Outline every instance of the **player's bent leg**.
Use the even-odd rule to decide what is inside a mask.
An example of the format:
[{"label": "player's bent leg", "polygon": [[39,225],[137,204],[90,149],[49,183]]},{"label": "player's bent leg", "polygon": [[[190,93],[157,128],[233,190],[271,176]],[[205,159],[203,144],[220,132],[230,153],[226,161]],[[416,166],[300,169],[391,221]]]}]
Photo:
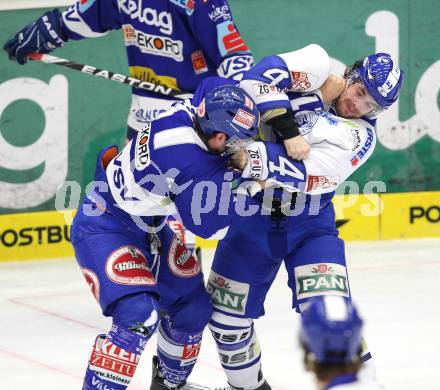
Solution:
[{"label": "player's bent leg", "polygon": [[252,389],[267,390],[271,388],[264,379],[261,368],[261,352],[259,343],[252,319],[248,318],[239,318],[224,314],[214,310],[212,317],[208,325],[215,340],[221,364],[228,379],[228,382],[232,388],[241,389]]},{"label": "player's bent leg", "polygon": [[119,299],[111,308],[111,314],[113,322],[110,332],[97,336],[89,361],[82,390],[104,389],[113,390],[123,390],[127,388],[134,374],[141,355],[149,339],[155,331],[159,322],[159,309],[157,300],[155,295],[147,293],[139,293]]},{"label": "player's bent leg", "polygon": [[[218,243],[207,286],[207,290],[210,294],[214,309],[214,313],[209,325],[216,342],[220,360],[231,388],[254,389],[271,389],[263,377],[261,369],[261,354],[260,347],[253,323],[253,319],[264,315],[264,302],[268,291],[279,269],[281,259],[274,259],[268,247],[266,225],[258,219],[254,222],[252,232],[249,231],[249,224],[242,224],[243,228],[236,228],[229,231],[227,237]],[[248,243],[251,236],[252,242]]]},{"label": "player's bent leg", "polygon": [[[288,256],[285,261],[286,267],[289,277],[289,286],[292,290],[293,294],[293,306],[297,312],[302,312],[312,299],[317,296],[328,295],[333,295],[351,297],[349,285],[348,273],[346,267],[345,251],[344,242],[334,234],[328,234],[311,238],[305,240],[301,248],[292,256]],[[363,340],[361,358],[363,365],[360,376],[364,378],[366,382],[372,383],[377,382],[375,366],[371,355],[365,342]]]},{"label": "player's bent leg", "polygon": [[200,386],[193,384],[187,384],[187,379],[191,373],[194,366],[196,364],[202,340],[203,331],[211,316],[212,312],[210,299],[201,280],[199,286],[191,293],[184,296],[167,309],[168,313],[160,320],[158,336],[158,359],[153,359],[153,378],[150,390],[158,390],[182,388],[200,388]]}]

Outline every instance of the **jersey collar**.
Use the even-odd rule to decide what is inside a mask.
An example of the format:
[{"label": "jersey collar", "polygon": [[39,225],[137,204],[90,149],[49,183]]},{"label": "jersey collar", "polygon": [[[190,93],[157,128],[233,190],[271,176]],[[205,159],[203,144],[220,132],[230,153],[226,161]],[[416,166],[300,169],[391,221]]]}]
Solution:
[{"label": "jersey collar", "polygon": [[357,381],[357,377],[356,374],[348,374],[346,375],[342,375],[338,376],[327,385],[323,390],[328,390],[339,385],[353,383]]}]

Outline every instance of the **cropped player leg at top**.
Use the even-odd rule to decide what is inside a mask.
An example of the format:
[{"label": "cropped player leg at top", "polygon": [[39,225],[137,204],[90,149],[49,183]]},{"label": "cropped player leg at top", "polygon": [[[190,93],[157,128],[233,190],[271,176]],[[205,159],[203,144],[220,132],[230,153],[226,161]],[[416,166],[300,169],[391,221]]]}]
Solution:
[{"label": "cropped player leg at top", "polygon": [[[344,242],[336,234],[329,231],[329,234],[307,238],[296,251],[286,258],[285,264],[289,279],[288,283],[293,293],[293,308],[298,312],[302,311],[313,297],[328,295],[334,295],[350,297],[350,292],[348,276],[346,267],[345,250]],[[375,366],[371,354],[368,349],[367,344],[363,340],[362,347],[361,359],[363,363],[361,374],[367,382],[372,382],[376,381]]]},{"label": "cropped player leg at top", "polygon": [[201,271],[200,265],[192,253],[183,243],[179,235],[174,232],[166,225],[159,235],[162,243],[161,256],[161,263],[159,267],[159,289],[161,297],[160,301],[162,316],[159,327],[157,357],[153,357],[153,377],[150,390],[160,390],[177,388],[182,389],[200,389],[202,386],[187,382],[188,377],[197,361],[202,339],[203,331],[211,316],[212,311],[210,298],[205,288]]},{"label": "cropped player leg at top", "polygon": [[214,313],[208,326],[216,342],[220,360],[230,386],[237,389],[271,389],[264,378],[261,367],[261,352],[253,321],[253,319],[264,315],[264,301],[267,293],[278,271],[282,260],[273,258],[267,245],[267,229],[268,218],[256,217],[255,223],[249,224],[243,224],[243,230],[238,223],[228,233],[225,239],[219,242],[213,263],[207,289],[210,294],[214,309]]}]

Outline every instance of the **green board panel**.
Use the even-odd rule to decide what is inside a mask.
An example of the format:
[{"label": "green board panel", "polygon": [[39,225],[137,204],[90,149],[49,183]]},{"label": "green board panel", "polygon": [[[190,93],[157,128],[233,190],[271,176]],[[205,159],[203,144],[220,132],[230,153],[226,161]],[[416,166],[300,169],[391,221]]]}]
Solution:
[{"label": "green board panel", "polygon": [[[361,190],[369,180],[384,180],[388,192],[440,190],[440,3],[436,0],[387,0],[354,1],[336,0],[329,1],[279,0],[271,2],[259,0],[230,0],[230,4],[241,33],[251,48],[257,61],[266,55],[294,50],[313,42],[322,45],[335,61],[335,70],[374,51],[385,51],[399,57],[401,66],[406,72],[405,83],[398,106],[381,117],[378,123],[378,142],[374,156],[349,179],[358,182]],[[9,61],[5,55],[0,53],[0,167],[0,213],[23,211],[54,209],[54,190],[62,180],[77,181],[82,189],[92,179],[96,155],[102,147],[111,144],[122,145],[130,98],[130,88],[56,66],[33,63],[21,66]],[[68,43],[65,47],[56,51],[55,55],[126,74],[127,66],[121,31],[115,31],[102,38]],[[21,27],[43,13],[44,9],[0,12],[1,44]]]},{"label": "green board panel", "polygon": [[[50,192],[55,185],[54,181],[61,177],[58,173],[61,164],[67,166],[66,180],[79,182],[82,188],[92,180],[97,152],[103,147],[110,144],[124,145],[126,121],[130,99],[130,87],[121,85],[57,66],[31,62],[23,66],[10,62],[3,51],[0,55],[0,83],[12,82],[11,88],[0,89],[0,102],[8,101],[18,88],[27,89],[26,81],[21,82],[20,78],[32,78],[48,84],[56,75],[60,75],[67,83],[66,88],[59,92],[53,91],[54,104],[66,97],[66,103],[55,109],[45,93],[41,100],[48,100],[46,112],[42,112],[40,103],[27,99],[16,100],[5,107],[0,118],[0,133],[12,147],[36,146],[35,142],[41,141],[42,147],[35,147],[30,154],[36,153],[42,155],[33,168],[22,169],[29,154],[16,148],[12,154],[17,162],[7,169],[0,163],[0,182],[7,182],[16,184],[37,181],[46,168],[53,178],[31,187],[30,191]],[[127,73],[127,64],[121,31],[114,31],[102,38],[70,42],[63,48],[57,50],[55,55],[125,74]],[[20,27],[41,15],[45,9],[0,12],[1,37],[9,37]],[[26,204],[39,203],[27,192],[20,188],[8,192],[6,202],[15,204],[14,211],[35,210],[46,210],[55,208],[53,196],[48,200],[29,208],[21,207]],[[63,125],[59,129],[59,134],[55,128],[42,140],[43,133],[49,118],[57,108],[63,111],[62,116]],[[64,130],[64,120],[67,125],[67,150],[57,146],[58,138]],[[47,162],[45,156],[60,153],[59,159]],[[1,212],[9,212],[13,210],[2,207]],[[1,143],[0,149],[3,155],[5,149]],[[55,140],[48,148],[51,139]]]}]

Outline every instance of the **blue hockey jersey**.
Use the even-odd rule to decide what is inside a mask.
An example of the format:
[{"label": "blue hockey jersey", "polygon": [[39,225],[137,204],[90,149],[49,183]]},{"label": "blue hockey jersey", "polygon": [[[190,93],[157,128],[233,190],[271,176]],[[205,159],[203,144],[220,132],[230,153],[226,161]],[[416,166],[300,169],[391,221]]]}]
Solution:
[{"label": "blue hockey jersey", "polygon": [[[210,75],[239,78],[243,72],[249,68],[253,61],[250,51],[235,25],[227,0],[78,0],[62,14],[65,34],[69,39],[80,39],[104,36],[109,30],[122,29],[126,47],[131,77],[184,91],[193,92],[202,79]],[[147,91],[136,89],[133,93],[140,96],[156,96]]]},{"label": "blue hockey jersey", "polygon": [[153,216],[178,215],[185,227],[195,234],[207,238],[229,225],[232,200],[231,182],[239,174],[227,168],[229,157],[210,152],[194,129],[193,119],[194,115],[193,108],[189,103],[179,104],[149,124],[112,159],[108,164],[104,164],[106,149],[101,152],[98,158],[94,189],[85,198],[84,203],[113,214],[133,229],[139,228],[144,229]]}]

